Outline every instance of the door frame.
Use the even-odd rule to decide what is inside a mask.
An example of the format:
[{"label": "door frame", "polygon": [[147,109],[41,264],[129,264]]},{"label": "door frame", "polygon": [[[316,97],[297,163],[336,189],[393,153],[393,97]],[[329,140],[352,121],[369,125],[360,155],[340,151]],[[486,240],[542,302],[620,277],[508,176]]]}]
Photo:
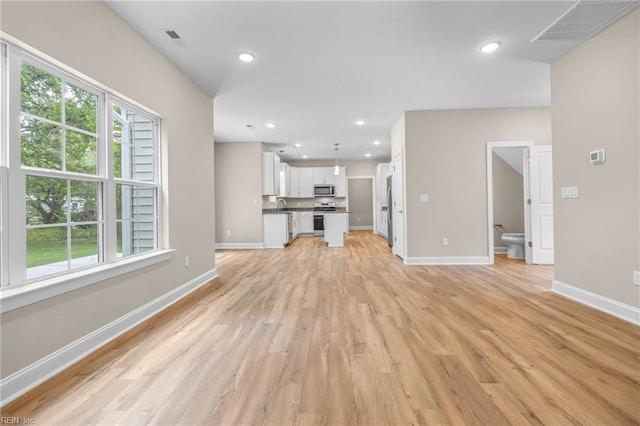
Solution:
[{"label": "door frame", "polygon": [[[402,223],[402,256],[397,254],[397,246],[395,243],[395,237],[399,234],[395,228],[395,217],[398,213],[392,210],[392,224],[394,243],[392,247],[392,253],[402,259],[405,264],[407,257],[407,251],[406,230],[407,226],[406,213],[406,204],[405,183],[406,167],[403,147],[394,155],[392,155],[391,163],[392,167],[392,197],[397,200],[398,195],[393,196],[395,187],[395,182],[397,181],[395,164],[396,162],[396,158],[400,157],[399,161],[402,171],[399,182],[401,190],[402,204],[401,203]],[[393,208],[393,206],[388,206],[388,208]]]},{"label": "door frame", "polygon": [[[494,253],[495,249],[494,238],[493,199],[493,164],[492,157],[494,148],[526,148],[527,152],[522,156],[527,158],[529,149],[534,145],[534,141],[504,141],[500,142],[486,142],[486,168],[487,190],[487,240],[489,264],[495,264]],[[523,159],[523,191],[524,219],[525,241],[530,241],[530,218],[527,200],[529,197],[529,163]],[[531,263],[531,251],[527,244],[525,244],[525,259],[526,263]]]},{"label": "door frame", "polygon": [[[347,176],[346,189],[346,209],[349,210],[349,199],[350,201],[349,192],[349,180],[354,179],[371,179],[372,199],[372,213],[373,233],[376,234],[376,230],[377,216],[375,201],[376,201],[375,192],[375,176],[368,175],[366,176]],[[347,228],[349,231],[349,222],[347,219]]]}]

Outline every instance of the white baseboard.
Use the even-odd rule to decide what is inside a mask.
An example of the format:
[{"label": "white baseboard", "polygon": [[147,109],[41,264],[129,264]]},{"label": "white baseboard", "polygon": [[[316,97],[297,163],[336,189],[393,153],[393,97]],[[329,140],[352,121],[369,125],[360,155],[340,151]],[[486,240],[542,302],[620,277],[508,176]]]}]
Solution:
[{"label": "white baseboard", "polygon": [[568,298],[619,318],[640,326],[640,308],[625,304],[620,302],[595,293],[559,281],[553,280],[551,291]]},{"label": "white baseboard", "polygon": [[349,226],[349,230],[373,230],[373,227],[371,226]]},{"label": "white baseboard", "polygon": [[218,276],[216,269],[212,269],[173,290],[138,308],[50,354],[0,381],[0,407],[5,405],[67,368],[98,349],[176,302]]},{"label": "white baseboard", "polygon": [[494,247],[494,254],[506,254],[508,250],[508,248],[506,247]]},{"label": "white baseboard", "polygon": [[264,249],[264,244],[260,242],[258,243],[216,243],[215,246],[216,249]]},{"label": "white baseboard", "polygon": [[403,260],[406,265],[489,265],[489,258],[485,256],[463,256],[461,257],[407,257]]}]

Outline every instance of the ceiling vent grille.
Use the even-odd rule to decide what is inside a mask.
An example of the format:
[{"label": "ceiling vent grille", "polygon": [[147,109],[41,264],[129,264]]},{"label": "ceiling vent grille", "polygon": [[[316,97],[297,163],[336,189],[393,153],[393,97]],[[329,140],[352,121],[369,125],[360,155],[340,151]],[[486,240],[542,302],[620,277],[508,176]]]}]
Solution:
[{"label": "ceiling vent grille", "polygon": [[639,5],[639,1],[591,1],[585,0],[578,2],[558,19],[533,39],[532,42],[542,40],[585,40],[593,36],[631,11]]},{"label": "ceiling vent grille", "polygon": [[165,32],[170,38],[175,40],[176,39],[180,39],[180,36],[173,30],[166,30]]}]

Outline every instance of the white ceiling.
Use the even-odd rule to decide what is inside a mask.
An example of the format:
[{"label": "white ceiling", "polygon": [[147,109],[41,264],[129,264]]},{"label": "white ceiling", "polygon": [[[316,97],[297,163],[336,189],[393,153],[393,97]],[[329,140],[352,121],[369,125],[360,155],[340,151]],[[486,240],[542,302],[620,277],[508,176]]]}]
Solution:
[{"label": "white ceiling", "polygon": [[[374,158],[384,159],[390,156],[390,128],[403,112],[409,110],[528,106],[546,106],[550,104],[549,63],[578,45],[576,41],[530,41],[576,3],[569,1],[375,2],[335,2],[157,1],[108,1],[108,5],[147,40],[180,68],[214,99],[215,142],[266,142],[274,144],[274,152],[283,149],[285,159],[299,159],[306,153],[310,159],[334,159],[333,143],[340,143],[339,158],[344,159],[364,159],[367,152]],[[487,40],[502,40],[502,48],[490,55],[481,54],[477,47]],[[255,54],[257,59],[249,65],[237,60],[236,53],[247,50]],[[181,35],[181,46],[163,32],[169,28]],[[363,127],[354,125],[358,118],[367,121]],[[270,130],[265,124],[272,121],[278,125]],[[292,143],[302,143],[302,148],[293,148]]]}]

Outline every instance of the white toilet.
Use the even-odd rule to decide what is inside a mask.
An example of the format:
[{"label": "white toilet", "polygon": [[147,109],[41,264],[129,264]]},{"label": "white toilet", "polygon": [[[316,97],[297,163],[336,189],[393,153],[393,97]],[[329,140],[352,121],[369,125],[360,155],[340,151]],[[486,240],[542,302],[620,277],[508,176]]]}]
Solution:
[{"label": "white toilet", "polygon": [[507,251],[507,257],[513,259],[524,259],[525,255],[525,233],[503,233],[501,237],[502,242],[506,244],[508,248]]}]

